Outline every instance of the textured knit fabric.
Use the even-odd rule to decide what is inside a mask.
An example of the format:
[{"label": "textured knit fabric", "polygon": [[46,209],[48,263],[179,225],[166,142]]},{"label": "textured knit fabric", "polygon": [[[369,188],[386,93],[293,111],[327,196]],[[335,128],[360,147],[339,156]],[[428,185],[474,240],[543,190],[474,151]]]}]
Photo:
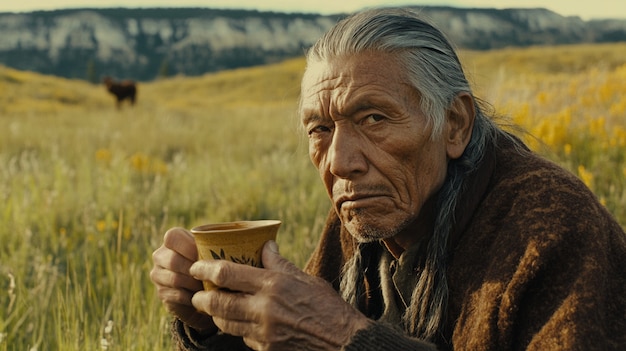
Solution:
[{"label": "textured knit fabric", "polygon": [[[535,155],[520,153],[506,140],[490,150],[459,201],[456,212],[456,227],[450,237],[447,276],[449,291],[447,317],[435,342],[437,350],[626,350],[626,235],[621,227],[588,189],[574,175]],[[380,289],[382,279],[389,279],[379,270],[385,251],[374,253],[373,274],[366,274],[367,300],[363,313],[373,318],[370,327],[358,332],[342,350],[434,350],[435,346],[415,339],[404,333],[402,325],[391,325],[379,319],[387,308],[402,309],[405,304],[396,302],[394,307]],[[318,246],[304,269],[307,273],[327,279],[338,291],[341,269],[354,253],[356,243],[340,222],[336,214],[331,211]],[[224,350],[220,338],[191,343],[189,333],[180,330],[173,332],[181,350]],[[248,350],[244,346],[230,350]],[[381,244],[375,250],[385,250]],[[396,315],[387,320],[398,320]]]},{"label": "textured knit fabric", "polygon": [[172,326],[172,335],[174,340],[175,346],[177,350],[199,351],[248,351],[252,350],[245,345],[242,338],[226,334],[220,333],[204,338],[200,337],[194,329],[188,327],[183,323],[180,320],[174,319]]}]

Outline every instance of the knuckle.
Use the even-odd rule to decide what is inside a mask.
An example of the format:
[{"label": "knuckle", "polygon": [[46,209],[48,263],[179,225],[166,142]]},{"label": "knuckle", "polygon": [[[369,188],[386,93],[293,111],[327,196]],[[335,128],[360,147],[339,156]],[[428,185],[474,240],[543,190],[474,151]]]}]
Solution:
[{"label": "knuckle", "polygon": [[213,264],[214,266],[212,272],[212,279],[213,283],[219,286],[227,285],[228,280],[231,275],[231,271],[232,269],[230,265],[226,262],[220,260],[216,260]]},{"label": "knuckle", "polygon": [[158,269],[157,267],[153,267],[150,272],[149,275],[150,278],[152,282],[156,283],[156,279],[158,274]]},{"label": "knuckle", "polygon": [[264,290],[270,293],[278,293],[286,288],[290,288],[289,287],[285,285],[287,284],[288,280],[282,278],[282,276],[278,275],[272,275],[263,281],[263,290]]},{"label": "knuckle", "polygon": [[152,253],[152,259],[154,263],[160,262],[162,259],[164,248],[165,247],[161,246]]},{"label": "knuckle", "polygon": [[175,243],[180,240],[185,234],[185,229],[180,227],[175,227],[166,231],[164,235],[163,242],[163,246],[168,247],[166,248],[171,248],[175,247]]},{"label": "knuckle", "polygon": [[[255,302],[255,307],[261,316],[269,316],[274,309],[274,302],[269,296],[265,295],[264,296],[257,298]],[[262,318],[263,322],[263,325],[269,325],[274,324],[270,317]]]},{"label": "knuckle", "polygon": [[265,323],[260,327],[259,334],[259,339],[263,341],[267,351],[268,350],[275,349],[271,346],[283,344],[287,338],[285,334],[280,332],[279,326],[275,323]]},{"label": "knuckle", "polygon": [[155,285],[170,288],[184,288],[186,283],[187,278],[183,275],[160,267],[156,267],[151,270],[150,275],[151,280],[153,281]]},{"label": "knuckle", "polygon": [[175,305],[190,304],[190,299],[189,295],[184,293],[184,291],[180,290],[163,287],[158,288],[158,295],[161,300],[168,305]]},{"label": "knuckle", "polygon": [[204,298],[200,302],[202,309],[208,314],[213,316],[217,316],[222,315],[223,311],[228,309],[228,301],[224,301],[220,299],[216,298],[214,291],[204,292]]},{"label": "knuckle", "polygon": [[181,275],[170,271],[167,275],[167,282],[169,286],[176,288],[182,285],[181,282]]}]

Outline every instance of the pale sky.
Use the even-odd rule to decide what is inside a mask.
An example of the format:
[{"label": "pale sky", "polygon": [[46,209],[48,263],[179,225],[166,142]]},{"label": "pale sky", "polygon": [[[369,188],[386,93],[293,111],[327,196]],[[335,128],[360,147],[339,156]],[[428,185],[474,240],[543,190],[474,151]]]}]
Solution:
[{"label": "pale sky", "polygon": [[361,0],[88,0],[0,0],[0,12],[16,12],[67,8],[104,7],[125,7],[129,8],[144,7],[200,7],[219,8],[252,9],[282,12],[303,12],[329,14],[333,13],[352,12],[366,7],[406,5],[443,5],[459,7],[522,8],[544,7],[564,16],[578,16],[585,20],[601,18],[617,18],[626,19],[626,0],[507,0]]}]

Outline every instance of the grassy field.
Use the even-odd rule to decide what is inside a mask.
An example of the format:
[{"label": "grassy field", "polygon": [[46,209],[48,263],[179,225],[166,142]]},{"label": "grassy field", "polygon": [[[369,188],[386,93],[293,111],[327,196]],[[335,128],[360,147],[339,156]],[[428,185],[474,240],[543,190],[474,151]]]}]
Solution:
[{"label": "grassy field", "polygon": [[[173,226],[191,227],[200,223],[241,219],[276,218],[283,220],[278,239],[282,254],[302,267],[315,244],[329,206],[318,176],[308,159],[306,141],[299,129],[296,113],[299,84],[304,62],[297,58],[277,65],[217,73],[196,78],[180,77],[140,84],[138,105],[118,111],[104,87],[0,67],[0,223],[0,350],[171,350],[167,314],[158,301],[148,275],[152,251],[159,246],[165,230]],[[517,124],[530,133],[522,135],[535,150],[558,162],[584,180],[622,224],[626,227],[626,57],[626,44],[500,50],[489,52],[463,52],[463,61],[479,96],[493,105],[505,124]]]}]

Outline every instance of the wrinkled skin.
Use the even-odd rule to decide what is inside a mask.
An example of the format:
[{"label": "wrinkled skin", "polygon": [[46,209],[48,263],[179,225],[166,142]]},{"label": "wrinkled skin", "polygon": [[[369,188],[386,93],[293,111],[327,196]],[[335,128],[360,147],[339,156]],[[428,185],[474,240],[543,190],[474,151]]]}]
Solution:
[{"label": "wrinkled skin", "polygon": [[209,333],[217,331],[212,318],[196,310],[191,301],[194,294],[198,291],[203,289],[202,282],[192,277],[189,272],[191,265],[198,260],[197,249],[192,234],[183,228],[172,228],[165,234],[163,243],[153,254],[153,267],[150,276],[157,289],[158,296],[170,313],[188,325],[197,330]]},{"label": "wrinkled skin", "polygon": [[264,269],[234,263],[222,260],[208,261],[199,261],[192,266],[190,271],[197,279],[210,281],[228,290],[221,289],[196,293],[192,300],[194,306],[212,316],[215,323],[222,331],[230,334],[243,336],[246,344],[256,350],[336,350],[346,343],[356,331],[367,326],[369,321],[366,317],[343,301],[330,285],[322,279],[308,275],[278,254],[276,243],[270,241],[265,246],[262,254]]},{"label": "wrinkled skin", "polygon": [[[221,260],[211,261],[197,261],[196,245],[190,233],[183,228],[173,228],[166,233],[163,245],[153,253],[154,268],[151,273],[151,278],[157,287],[158,295],[170,312],[185,323],[202,333],[214,333],[216,326],[225,333],[244,337],[245,344],[256,350],[338,350],[358,330],[366,327],[369,322],[365,316],[344,302],[326,281],[306,274],[278,254],[276,243],[271,241],[264,246],[262,257],[265,269],[257,268]],[[225,289],[202,291],[202,280],[208,280]]]},{"label": "wrinkled skin", "polygon": [[344,227],[359,241],[383,240],[397,254],[419,240],[419,233],[429,233],[433,223],[433,198],[445,180],[449,160],[460,157],[470,139],[473,120],[473,104],[468,93],[462,93],[453,101],[440,134],[433,136],[433,126],[420,107],[421,97],[418,91],[408,80],[406,69],[395,55],[377,52],[366,52],[356,55],[341,57],[328,61],[309,61],[302,81],[300,111],[303,125],[308,134],[310,158],[317,169]]}]

